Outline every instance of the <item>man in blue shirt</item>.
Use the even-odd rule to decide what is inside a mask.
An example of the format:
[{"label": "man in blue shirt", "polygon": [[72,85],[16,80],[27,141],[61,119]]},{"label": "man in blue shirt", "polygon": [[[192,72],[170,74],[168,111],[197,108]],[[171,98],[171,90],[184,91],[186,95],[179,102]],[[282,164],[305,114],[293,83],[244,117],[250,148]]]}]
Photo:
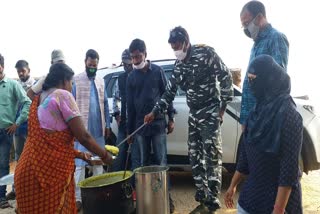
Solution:
[{"label": "man in blue shirt", "polygon": [[[289,43],[286,36],[282,33],[273,28],[267,21],[266,13],[264,5],[258,1],[251,1],[244,5],[240,14],[241,23],[244,30],[245,35],[254,40],[254,43],[252,48],[250,57],[249,64],[258,56],[262,54],[266,54],[272,56],[278,64],[286,70],[287,69],[289,49]],[[250,89],[247,74],[246,75],[243,84],[242,101],[241,105],[240,122],[244,130],[246,120],[256,101]]]}]

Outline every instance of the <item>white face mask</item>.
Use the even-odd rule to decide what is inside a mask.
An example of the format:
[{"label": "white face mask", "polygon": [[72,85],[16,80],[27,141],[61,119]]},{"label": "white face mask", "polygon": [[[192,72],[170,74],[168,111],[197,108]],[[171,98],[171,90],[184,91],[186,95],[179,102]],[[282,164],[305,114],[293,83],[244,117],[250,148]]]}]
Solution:
[{"label": "white face mask", "polygon": [[185,46],[185,44],[184,42],[182,49],[180,50],[174,51],[174,53],[177,59],[181,61],[184,60],[187,54],[188,53],[183,51],[183,50]]},{"label": "white face mask", "polygon": [[244,32],[246,35],[254,40],[256,39],[259,33],[260,28],[258,27],[260,26],[255,25],[254,22],[256,18],[254,18],[244,30]]},{"label": "white face mask", "polygon": [[133,64],[133,68],[136,69],[143,69],[145,66],[146,62],[144,61],[143,60],[140,64],[136,65]]}]

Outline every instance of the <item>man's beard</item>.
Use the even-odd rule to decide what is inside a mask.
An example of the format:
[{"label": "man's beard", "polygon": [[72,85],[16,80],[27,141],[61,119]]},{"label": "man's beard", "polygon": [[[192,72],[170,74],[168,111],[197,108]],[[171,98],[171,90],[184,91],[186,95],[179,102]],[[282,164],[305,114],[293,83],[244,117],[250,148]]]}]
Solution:
[{"label": "man's beard", "polygon": [[25,82],[31,77],[29,76],[25,77],[19,77],[21,81],[21,82]]}]

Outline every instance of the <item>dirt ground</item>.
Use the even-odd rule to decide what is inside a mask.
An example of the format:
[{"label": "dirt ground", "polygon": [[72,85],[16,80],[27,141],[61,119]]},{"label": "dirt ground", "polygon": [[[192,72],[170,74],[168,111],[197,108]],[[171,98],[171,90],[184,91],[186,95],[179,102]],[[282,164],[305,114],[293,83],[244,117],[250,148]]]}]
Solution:
[{"label": "dirt ground", "polygon": [[[194,200],[194,186],[192,178],[190,172],[172,172],[171,175],[172,191],[171,189],[172,198],[174,199],[176,208],[175,214],[187,214],[198,205]],[[302,180],[303,203],[304,213],[309,214],[313,214],[320,213],[320,170],[308,173],[308,175],[304,174]],[[231,179],[231,175],[227,173],[223,173],[223,181],[221,199],[222,204],[224,195]],[[16,202],[14,201],[9,201],[13,208],[0,209],[0,214],[13,214],[15,213],[14,209]],[[221,214],[235,214],[237,209],[226,209],[223,203],[223,208],[216,213]],[[7,187],[8,191],[11,191],[11,187]],[[237,200],[238,195],[237,193],[236,200]],[[14,165],[10,168],[13,169]]]},{"label": "dirt ground", "polygon": [[[193,181],[190,173],[184,173],[175,173],[172,177],[173,189],[172,193],[172,197],[175,201],[176,207],[176,214],[187,214],[198,205],[194,200],[194,194],[195,190],[193,186]],[[304,174],[301,182],[302,186],[303,202],[303,209],[305,214],[320,214],[320,170],[308,173],[308,175]],[[231,180],[232,176],[227,173],[223,173],[223,181],[221,197],[222,207],[224,207],[217,212],[219,214],[233,214],[237,213],[235,209],[227,209],[224,204],[223,198],[226,191]],[[238,197],[238,193],[236,196],[235,203]]]}]

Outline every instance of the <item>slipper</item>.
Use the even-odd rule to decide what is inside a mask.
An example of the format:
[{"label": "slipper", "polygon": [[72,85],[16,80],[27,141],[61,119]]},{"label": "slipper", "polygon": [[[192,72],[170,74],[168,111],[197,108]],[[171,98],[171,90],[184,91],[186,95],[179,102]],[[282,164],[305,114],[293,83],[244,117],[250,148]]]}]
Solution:
[{"label": "slipper", "polygon": [[12,207],[8,202],[7,200],[4,200],[0,202],[0,208],[3,209],[11,207],[12,209]]}]

